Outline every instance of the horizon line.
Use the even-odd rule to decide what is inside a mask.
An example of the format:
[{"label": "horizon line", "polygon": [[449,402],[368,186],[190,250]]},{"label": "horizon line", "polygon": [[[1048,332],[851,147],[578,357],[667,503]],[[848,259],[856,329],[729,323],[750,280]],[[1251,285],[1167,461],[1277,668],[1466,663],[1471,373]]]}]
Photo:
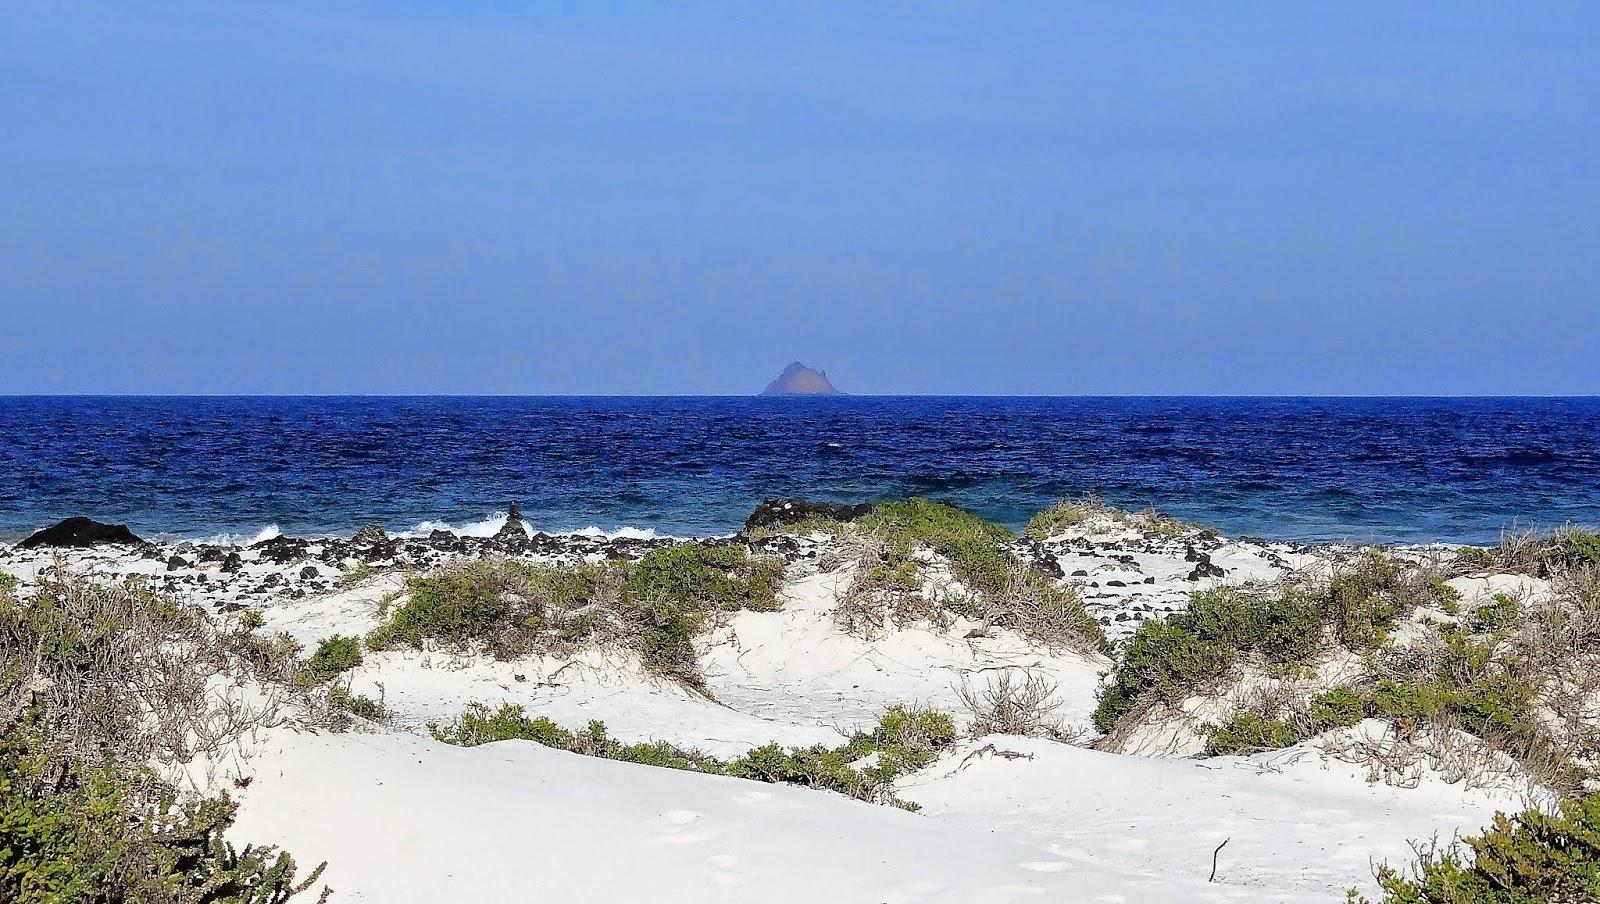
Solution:
[{"label": "horizon line", "polygon": [[1600,392],[1583,394],[1296,393],[1082,393],[1070,394],[1026,393],[853,393],[770,395],[762,393],[590,393],[350,392],[346,393],[248,392],[222,393],[97,392],[93,393],[0,393],[0,400],[33,399],[419,399],[427,398],[450,399],[768,399],[777,401],[863,399],[1200,399],[1373,399],[1468,400],[1523,399],[1568,400],[1600,399]]}]

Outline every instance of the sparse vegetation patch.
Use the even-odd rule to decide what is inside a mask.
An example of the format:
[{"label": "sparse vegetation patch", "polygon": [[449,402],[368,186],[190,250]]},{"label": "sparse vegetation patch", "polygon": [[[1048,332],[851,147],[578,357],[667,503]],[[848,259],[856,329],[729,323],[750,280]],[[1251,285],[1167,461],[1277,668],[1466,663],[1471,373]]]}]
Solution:
[{"label": "sparse vegetation patch", "polygon": [[1157,701],[1173,705],[1227,673],[1244,658],[1276,672],[1305,664],[1337,640],[1355,651],[1372,650],[1382,643],[1394,622],[1417,606],[1437,602],[1443,593],[1441,584],[1403,568],[1381,554],[1370,555],[1353,567],[1337,572],[1327,584],[1289,584],[1268,592],[1222,587],[1194,594],[1189,609],[1162,621],[1146,621],[1131,638],[1108,684],[1102,689],[1094,716],[1096,727],[1107,733],[1139,703]]},{"label": "sparse vegetation patch", "polygon": [[250,629],[219,636],[201,611],[184,606],[138,582],[97,583],[55,567],[26,600],[18,598],[14,581],[0,586],[0,900],[41,904],[136,901],[142,904],[278,904],[307,889],[321,875],[321,866],[299,881],[294,858],[264,846],[236,849],[223,838],[236,809],[226,797],[186,798],[158,779],[150,764],[186,762],[272,720],[272,703],[256,708],[207,687],[217,676],[263,676],[254,649],[240,643]]},{"label": "sparse vegetation patch", "polygon": [[692,641],[717,613],[745,609],[768,611],[777,607],[783,565],[778,560],[753,557],[740,546],[688,543],[654,550],[634,565],[547,565],[504,559],[475,559],[408,581],[407,595],[367,637],[367,646],[375,650],[432,645],[460,652],[480,651],[504,660],[532,653],[566,653],[584,644],[612,643],[634,649],[651,671],[695,685],[700,683]]},{"label": "sparse vegetation patch", "polygon": [[[893,783],[899,776],[929,766],[956,737],[954,721],[945,713],[901,705],[890,706],[872,732],[859,733],[840,747],[785,748],[777,744],[763,745],[729,762],[661,742],[625,744],[610,738],[603,723],[591,722],[582,730],[568,730],[543,717],[529,717],[521,706],[507,705],[494,710],[474,703],[450,726],[429,725],[436,740],[469,747],[515,738],[574,753],[661,767],[737,777],[772,783],[789,783],[841,793],[863,800],[911,808],[916,807],[894,795]],[[870,756],[876,762],[863,764]]]},{"label": "sparse vegetation patch", "polygon": [[[1600,794],[1563,802],[1555,814],[1532,809],[1511,816],[1498,812],[1490,826],[1481,834],[1444,847],[1419,847],[1417,859],[1407,871],[1384,864],[1375,872],[1382,894],[1379,904],[1535,904],[1539,902],[1579,902],[1600,900]],[[1353,904],[1370,904],[1369,900],[1352,890],[1346,899]]]}]

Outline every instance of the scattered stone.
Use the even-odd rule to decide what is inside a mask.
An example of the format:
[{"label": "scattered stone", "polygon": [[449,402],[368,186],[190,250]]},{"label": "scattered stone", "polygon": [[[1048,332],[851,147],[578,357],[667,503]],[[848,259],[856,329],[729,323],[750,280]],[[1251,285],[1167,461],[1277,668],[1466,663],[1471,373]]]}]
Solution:
[{"label": "scattered stone", "polygon": [[307,565],[300,570],[299,575],[300,579],[307,580],[318,578],[321,574],[317,566]]},{"label": "scattered stone", "polygon": [[237,573],[242,570],[243,562],[242,558],[238,552],[230,552],[224,557],[219,569],[225,573]]},{"label": "scattered stone", "polygon": [[174,554],[167,558],[166,567],[169,572],[184,569],[190,567],[190,563],[181,556]]}]

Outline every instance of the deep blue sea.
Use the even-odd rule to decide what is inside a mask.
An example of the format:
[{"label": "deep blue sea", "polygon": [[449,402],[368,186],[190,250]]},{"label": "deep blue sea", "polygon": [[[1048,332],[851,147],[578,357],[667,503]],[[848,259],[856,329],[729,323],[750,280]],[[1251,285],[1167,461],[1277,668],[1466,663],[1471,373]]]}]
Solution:
[{"label": "deep blue sea", "polygon": [[533,526],[546,530],[639,528],[684,536],[733,531],[762,497],[789,495],[843,501],[921,495],[948,499],[1014,526],[1056,499],[1092,492],[1119,506],[1155,508],[1235,534],[1300,539],[1486,542],[1511,525],[1600,524],[1600,399],[997,398],[871,397],[821,398],[84,398],[0,398],[0,538],[13,539],[74,513],[122,523],[149,537],[255,536],[271,524],[289,534],[348,533],[367,521],[404,531],[433,520],[458,527],[486,520],[516,500]]}]

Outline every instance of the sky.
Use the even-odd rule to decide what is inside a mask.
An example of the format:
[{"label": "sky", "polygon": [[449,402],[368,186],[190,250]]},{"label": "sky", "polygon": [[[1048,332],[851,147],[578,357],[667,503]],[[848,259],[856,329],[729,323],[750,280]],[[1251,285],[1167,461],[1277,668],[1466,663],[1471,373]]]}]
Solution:
[{"label": "sky", "polygon": [[0,393],[740,394],[757,392],[791,359],[824,369],[844,392],[968,394],[1594,394],[1600,391],[1600,4],[1477,4],[690,3],[243,2],[8,0],[0,12]]}]

